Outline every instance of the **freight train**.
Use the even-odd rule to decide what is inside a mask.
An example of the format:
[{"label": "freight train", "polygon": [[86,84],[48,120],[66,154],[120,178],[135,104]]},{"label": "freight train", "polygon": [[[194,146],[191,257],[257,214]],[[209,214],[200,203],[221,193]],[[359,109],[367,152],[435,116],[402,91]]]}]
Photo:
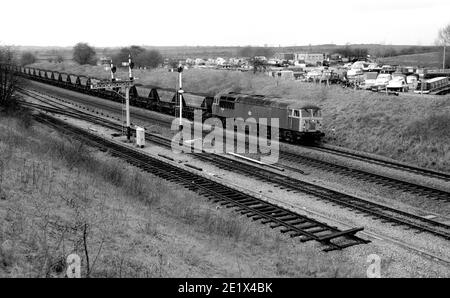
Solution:
[{"label": "freight train", "polygon": [[[216,117],[224,121],[228,118],[240,118],[245,119],[252,117],[257,121],[262,118],[278,118],[279,124],[279,138],[284,141],[293,143],[312,142],[317,142],[323,137],[322,126],[323,121],[320,107],[300,100],[291,100],[269,96],[238,93],[231,93],[214,95],[184,92],[182,95],[183,117],[193,119],[195,110],[201,110],[203,120],[212,117]],[[34,68],[13,66],[0,66],[12,68],[11,70],[25,78],[75,91],[119,102],[123,102],[123,95],[116,90],[91,89],[91,83],[102,80],[96,78]],[[170,115],[175,116],[178,110],[177,106],[178,92],[174,89],[162,88],[146,85],[148,86],[133,86],[130,91],[130,105]]]}]

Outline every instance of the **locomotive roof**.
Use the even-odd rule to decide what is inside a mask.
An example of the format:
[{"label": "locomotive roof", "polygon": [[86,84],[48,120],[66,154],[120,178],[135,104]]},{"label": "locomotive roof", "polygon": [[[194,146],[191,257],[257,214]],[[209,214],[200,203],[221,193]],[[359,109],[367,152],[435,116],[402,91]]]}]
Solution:
[{"label": "locomotive roof", "polygon": [[231,92],[227,94],[222,94],[221,96],[231,97],[235,98],[235,102],[240,102],[249,104],[254,105],[269,106],[278,108],[305,109],[303,108],[316,109],[321,109],[316,105],[311,103],[303,100],[295,99],[291,99],[276,97],[261,95],[256,95],[237,93]]}]

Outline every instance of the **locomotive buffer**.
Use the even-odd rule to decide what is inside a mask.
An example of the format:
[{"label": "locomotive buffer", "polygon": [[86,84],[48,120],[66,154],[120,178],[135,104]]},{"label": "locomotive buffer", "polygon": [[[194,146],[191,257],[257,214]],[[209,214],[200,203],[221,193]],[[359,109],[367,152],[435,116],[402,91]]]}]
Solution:
[{"label": "locomotive buffer", "polygon": [[130,90],[134,85],[134,79],[132,74],[132,70],[135,64],[131,60],[131,55],[130,53],[128,62],[129,72],[129,80],[120,81],[116,81],[115,77],[114,75],[116,71],[116,67],[111,63],[111,81],[106,81],[108,82],[103,81],[92,83],[90,87],[92,89],[108,89],[110,90],[125,89],[125,98],[126,120],[127,140],[130,141],[131,137],[130,111],[129,102],[130,94]]}]

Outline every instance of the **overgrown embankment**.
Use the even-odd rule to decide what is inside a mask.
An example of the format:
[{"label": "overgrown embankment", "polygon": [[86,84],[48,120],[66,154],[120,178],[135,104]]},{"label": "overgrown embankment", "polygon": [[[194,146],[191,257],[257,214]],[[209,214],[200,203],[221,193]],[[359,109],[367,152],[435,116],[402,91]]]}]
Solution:
[{"label": "overgrown embankment", "polygon": [[65,137],[49,128],[33,122],[29,117],[11,117],[0,113],[0,277],[63,277],[66,272],[66,257],[74,252],[81,257],[82,276],[103,277],[212,277],[339,276],[362,276],[365,272],[366,263],[364,258],[357,259],[346,251],[329,254],[322,253],[315,243],[300,243],[295,239],[283,238],[280,233],[261,226],[226,209],[218,209],[206,200],[194,194],[139,170],[70,138]]},{"label": "overgrown embankment", "polygon": [[[325,132],[329,143],[354,149],[382,155],[402,161],[440,170],[450,171],[450,95],[442,96],[420,96],[413,94],[402,94],[398,97],[377,93],[344,89],[337,86],[325,87],[301,82],[278,80],[261,74],[246,73],[205,69],[189,69],[184,72],[184,86],[185,90],[212,94],[229,91],[254,93],[300,99],[316,103],[323,108]],[[177,84],[177,73],[171,73],[164,69],[137,70],[135,75],[139,83],[176,88]],[[109,74],[102,67],[80,66],[71,63],[63,64],[39,63],[36,67],[107,78]],[[119,70],[118,77],[126,78],[128,74],[123,70]]]}]

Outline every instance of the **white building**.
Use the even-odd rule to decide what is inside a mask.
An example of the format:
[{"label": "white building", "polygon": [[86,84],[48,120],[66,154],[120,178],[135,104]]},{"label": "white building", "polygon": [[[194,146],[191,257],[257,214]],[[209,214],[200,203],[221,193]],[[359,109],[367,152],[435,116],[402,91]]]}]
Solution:
[{"label": "white building", "polygon": [[294,56],[295,57],[294,60],[308,64],[317,65],[318,62],[323,63],[323,62],[325,59],[325,55],[322,53],[295,53]]}]

